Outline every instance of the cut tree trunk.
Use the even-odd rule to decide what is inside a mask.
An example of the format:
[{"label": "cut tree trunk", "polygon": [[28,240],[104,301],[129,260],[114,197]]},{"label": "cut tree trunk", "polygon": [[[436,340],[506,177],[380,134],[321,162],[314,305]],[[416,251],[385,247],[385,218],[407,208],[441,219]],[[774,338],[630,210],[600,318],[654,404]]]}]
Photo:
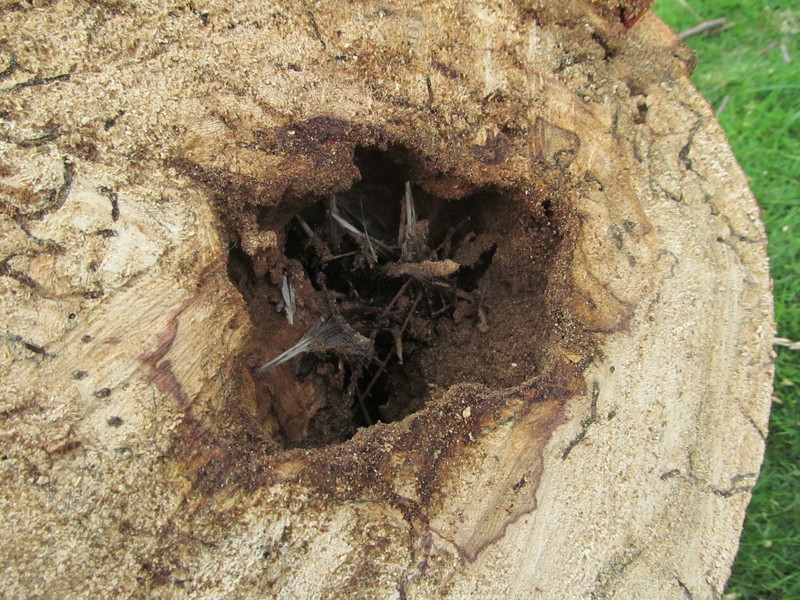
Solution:
[{"label": "cut tree trunk", "polygon": [[[773,319],[764,232],[755,201],[710,108],[690,83],[692,56],[642,2],[458,1],[399,3],[292,1],[208,3],[89,2],[6,3],[0,10],[0,219],[2,563],[4,596],[11,598],[720,598],[763,454],[771,392]],[[261,374],[256,371],[318,324],[357,303],[385,324],[356,339],[375,354],[356,359],[320,346]],[[385,262],[371,246],[383,222],[395,236],[407,181],[413,194],[423,248],[429,263]],[[324,207],[350,201],[356,233],[338,229]],[[350,249],[338,268],[325,253],[341,244]],[[358,374],[380,372],[371,389]]]}]

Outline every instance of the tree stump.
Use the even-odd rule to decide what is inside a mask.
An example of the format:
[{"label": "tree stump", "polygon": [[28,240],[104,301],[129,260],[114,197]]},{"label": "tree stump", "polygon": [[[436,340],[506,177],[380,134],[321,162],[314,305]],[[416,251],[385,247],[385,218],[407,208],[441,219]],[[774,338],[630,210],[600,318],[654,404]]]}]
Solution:
[{"label": "tree stump", "polygon": [[[710,108],[690,84],[691,54],[642,2],[538,1],[399,3],[294,1],[229,3],[210,0],[204,4],[101,2],[11,3],[0,12],[0,142],[2,337],[1,383],[3,587],[8,598],[720,598],[763,453],[771,391],[773,318],[764,231],[755,201]],[[319,346],[262,374],[256,370],[333,314],[359,301],[388,324],[357,335],[372,347],[358,362]],[[382,218],[405,244],[403,226],[424,224],[428,267],[371,254]],[[335,199],[355,205],[343,259],[308,251],[317,241],[329,250],[348,230],[329,231]],[[360,376],[381,371],[371,390]]]}]

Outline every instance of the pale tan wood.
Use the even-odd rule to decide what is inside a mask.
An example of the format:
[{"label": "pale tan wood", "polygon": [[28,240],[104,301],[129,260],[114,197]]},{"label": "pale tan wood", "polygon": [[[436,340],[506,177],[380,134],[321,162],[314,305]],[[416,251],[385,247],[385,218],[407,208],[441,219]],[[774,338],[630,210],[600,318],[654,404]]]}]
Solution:
[{"label": "pale tan wood", "polygon": [[[773,319],[764,230],[753,198],[712,111],[689,82],[689,55],[669,29],[648,13],[627,29],[613,3],[555,2],[321,3],[209,2],[201,6],[108,2],[5,6],[1,14],[0,246],[0,416],[3,589],[8,598],[166,597],[213,598],[719,598],[728,577],[750,492],[761,465],[771,391]],[[302,437],[308,416],[290,413],[302,391],[293,380],[266,415],[252,367],[276,338],[252,340],[251,316],[227,274],[228,227],[235,227],[260,274],[292,209],[276,207],[270,227],[259,227],[254,206],[275,204],[287,187],[319,193],[347,188],[357,173],[349,155],[354,144],[382,136],[403,141],[436,172],[473,185],[508,185],[535,198],[552,197],[571,243],[558,252],[546,294],[547,314],[562,316],[556,325],[518,333],[545,343],[537,376],[514,388],[494,389],[464,381],[401,422],[360,430],[350,442],[317,450],[284,450],[286,435]],[[291,129],[307,146],[273,141]]]}]

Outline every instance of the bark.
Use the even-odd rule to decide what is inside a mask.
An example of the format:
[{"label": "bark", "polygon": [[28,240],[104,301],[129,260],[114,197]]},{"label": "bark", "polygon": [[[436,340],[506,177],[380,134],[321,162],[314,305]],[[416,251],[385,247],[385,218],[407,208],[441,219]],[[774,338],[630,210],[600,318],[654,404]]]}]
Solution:
[{"label": "bark", "polygon": [[[755,202],[711,109],[689,82],[692,56],[642,2],[440,2],[436,3],[210,2],[201,5],[111,2],[6,3],[0,10],[0,230],[0,409],[4,593],[19,598],[155,597],[182,598],[720,598],[763,454],[771,392],[773,320],[764,231]],[[348,190],[363,174],[356,165],[365,148],[402,158],[416,191],[451,216],[464,206],[485,229],[455,262],[495,245],[494,259],[479,285],[487,310],[443,318],[433,339],[392,382],[407,396],[402,420],[357,429],[325,394],[339,372],[333,362],[302,382],[289,367],[261,377],[254,370],[300,337],[305,323],[325,312],[324,299],[285,251],[287,224],[310,201]],[[282,273],[296,278],[297,324],[279,313]]]}]

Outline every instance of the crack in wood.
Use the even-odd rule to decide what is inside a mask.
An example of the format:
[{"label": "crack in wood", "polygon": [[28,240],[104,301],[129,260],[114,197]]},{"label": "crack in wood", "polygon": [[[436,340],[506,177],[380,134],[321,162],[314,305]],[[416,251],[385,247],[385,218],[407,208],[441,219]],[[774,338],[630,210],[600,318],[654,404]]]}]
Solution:
[{"label": "crack in wood", "polygon": [[33,343],[24,341],[23,344],[24,347],[35,354],[45,356],[47,353],[44,348]]},{"label": "crack in wood", "polygon": [[431,80],[430,76],[426,76],[425,81],[426,81],[426,85],[428,97],[428,107],[431,111],[434,103],[434,94]]},{"label": "crack in wood", "polygon": [[747,421],[750,423],[757,432],[763,441],[766,441],[767,434],[761,429],[755,421],[750,415],[743,411],[742,413]]},{"label": "crack in wood", "polygon": [[66,73],[53,76],[45,77],[36,76],[29,80],[19,83],[4,91],[8,92],[12,92],[29,87],[48,85],[48,84],[60,81],[69,81],[71,78],[71,74]]},{"label": "crack in wood", "polygon": [[657,262],[661,260],[663,256],[664,257],[669,257],[672,259],[672,263],[670,266],[670,275],[665,278],[670,279],[675,278],[676,272],[676,268],[680,262],[676,255],[672,252],[665,249],[661,249],[658,253],[656,259]]},{"label": "crack in wood", "polygon": [[617,50],[611,46],[611,44],[602,36],[597,32],[593,32],[591,35],[591,39],[600,46],[604,53],[603,60],[608,61],[614,58],[617,54]]},{"label": "crack in wood", "polygon": [[581,423],[582,429],[570,442],[564,450],[562,454],[562,460],[564,460],[568,457],[572,450],[586,435],[588,428],[599,421],[597,409],[597,403],[600,391],[599,381],[595,380],[592,383],[592,396],[590,408],[590,416]]},{"label": "crack in wood", "polygon": [[684,201],[684,197],[682,192],[679,196],[661,186],[655,185],[654,184],[654,188],[662,193],[665,197],[674,202],[679,203]]},{"label": "crack in wood", "polygon": [[718,238],[718,241],[731,245],[733,243],[729,240],[733,238],[741,242],[749,244],[763,244],[767,243],[767,237],[763,236],[756,238],[752,238],[739,233],[732,224],[729,215],[721,215],[721,217],[730,230],[730,235],[726,238]]},{"label": "crack in wood", "polygon": [[726,499],[742,493],[749,492],[753,489],[754,485],[735,485],[745,479],[753,479],[758,475],[755,473],[748,473],[738,474],[731,478],[731,486],[727,488],[718,487],[696,476],[691,469],[685,474],[679,469],[672,469],[661,474],[660,479],[665,480],[676,478],[680,479],[704,492],[713,494]]},{"label": "crack in wood", "polygon": [[410,524],[409,533],[410,537],[409,544],[409,551],[410,555],[408,565],[398,580],[396,588],[401,599],[407,598],[407,589],[410,583],[422,576],[427,568],[429,559],[433,545],[432,531],[429,530],[415,538],[414,531],[414,525],[410,520],[406,519],[406,523]]},{"label": "crack in wood", "polygon": [[21,335],[9,333],[6,338],[11,344],[19,344],[27,350],[35,355],[39,356],[43,359],[48,359],[57,358],[56,354],[48,352],[44,347],[25,339]]},{"label": "crack in wood", "polygon": [[103,127],[104,131],[109,131],[113,127],[114,127],[117,122],[119,118],[125,114],[125,110],[118,110],[114,116],[106,118],[104,121]]},{"label": "crack in wood", "polygon": [[101,186],[96,189],[99,193],[105,196],[109,199],[111,206],[111,215],[112,221],[117,221],[120,215],[118,199],[118,194],[112,189],[105,186]]},{"label": "crack in wood", "polygon": [[13,254],[0,261],[0,277],[8,277],[15,280],[24,285],[32,289],[37,290],[41,289],[40,284],[23,272],[13,268],[9,263],[11,259],[15,258],[18,254]]},{"label": "crack in wood", "polygon": [[37,137],[29,138],[18,141],[16,145],[23,148],[32,148],[41,146],[51,142],[58,138],[60,134],[59,127],[57,126],[53,126],[45,128],[45,132],[41,135]]},{"label": "crack in wood", "polygon": [[60,244],[50,239],[42,239],[32,234],[27,228],[24,223],[19,223],[18,217],[14,219],[16,223],[25,234],[30,239],[41,248],[37,249],[31,249],[23,253],[13,253],[0,260],[0,277],[8,277],[34,290],[43,297],[51,299],[54,295],[49,292],[35,280],[24,272],[14,268],[10,265],[11,260],[18,257],[33,258],[43,255],[57,255],[65,253],[65,248]]},{"label": "crack in wood", "polygon": [[642,551],[637,549],[628,548],[610,559],[599,571],[595,579],[596,586],[589,593],[590,600],[603,600],[612,597],[615,585],[622,577],[627,569],[642,555]]},{"label": "crack in wood", "polygon": [[686,585],[687,584],[684,584],[682,580],[676,576],[676,580],[678,584],[682,590],[687,600],[694,600],[694,596]]},{"label": "crack in wood", "polygon": [[62,254],[66,252],[65,247],[50,238],[41,238],[33,234],[28,228],[25,223],[20,222],[15,219],[16,223],[27,237],[33,241],[36,245],[42,248],[42,250],[34,254],[28,254],[29,257],[38,255],[39,253],[56,254]]},{"label": "crack in wood", "polygon": [[51,189],[47,200],[44,206],[33,212],[22,214],[20,207],[8,206],[5,202],[0,202],[0,206],[4,208],[8,207],[12,214],[12,218],[28,236],[36,241],[38,245],[42,245],[42,241],[31,233],[26,227],[26,221],[36,221],[41,220],[48,214],[58,211],[63,205],[69,195],[75,174],[75,164],[66,156],[63,161],[63,182],[59,187]]},{"label": "crack in wood", "polygon": [[327,50],[327,45],[325,41],[322,36],[316,21],[314,14],[308,5],[307,0],[301,0],[301,3],[310,21],[311,26],[314,34],[316,38],[320,43],[323,49],[323,50]]},{"label": "crack in wood", "polygon": [[705,117],[700,117],[695,123],[690,130],[686,144],[680,149],[678,156],[687,171],[691,171],[697,175],[702,179],[706,179],[694,169],[692,161],[689,157],[689,155],[696,134],[705,121]]},{"label": "crack in wood", "polygon": [[7,66],[0,72],[0,80],[3,80],[11,76],[16,70],[19,66],[16,56],[12,51],[9,57],[9,62]]}]

